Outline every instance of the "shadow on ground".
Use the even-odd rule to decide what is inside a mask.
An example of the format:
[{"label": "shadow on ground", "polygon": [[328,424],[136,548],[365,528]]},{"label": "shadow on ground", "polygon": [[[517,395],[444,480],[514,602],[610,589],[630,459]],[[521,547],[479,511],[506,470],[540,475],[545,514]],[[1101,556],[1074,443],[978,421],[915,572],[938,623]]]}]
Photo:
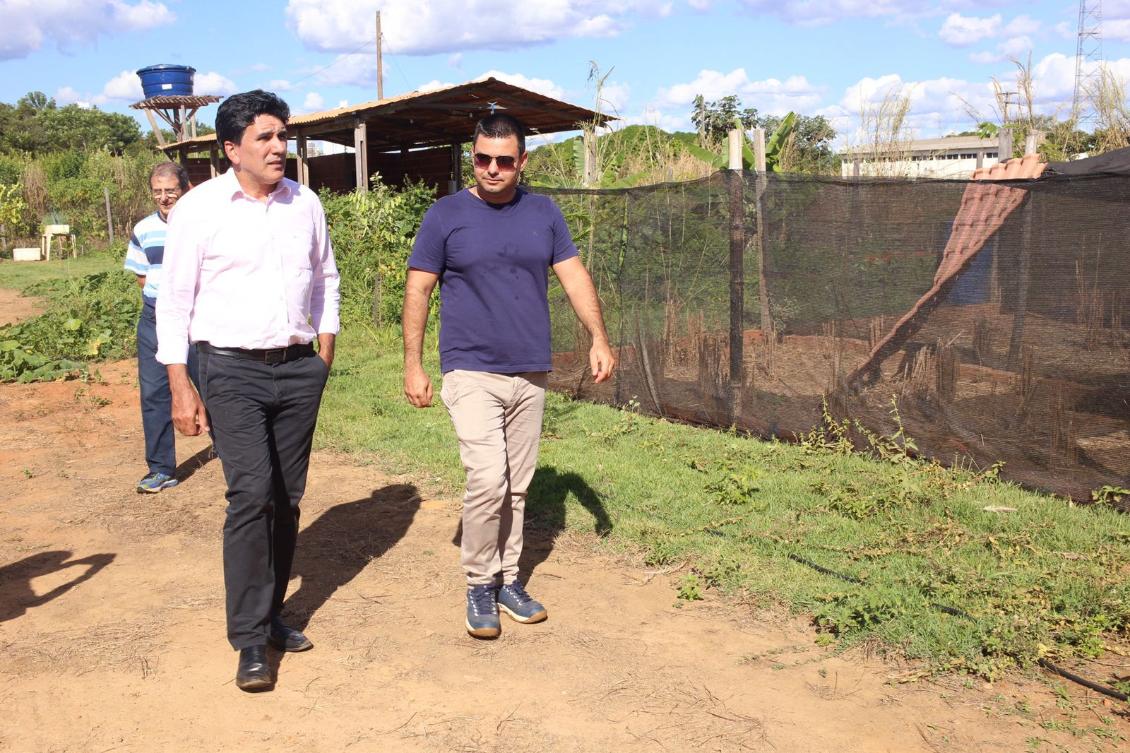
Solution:
[{"label": "shadow on ground", "polygon": [[[91,578],[114,560],[116,555],[111,553],[97,554],[80,559],[70,560],[72,553],[68,551],[49,551],[35,554],[0,568],[0,623],[18,617],[29,609],[45,604]],[[33,579],[74,567],[86,567],[85,571],[65,583],[59,585],[41,595],[36,595],[31,586]]]},{"label": "shadow on ground", "polygon": [[301,586],[287,601],[284,610],[295,627],[304,629],[310,618],[340,588],[351,581],[369,562],[380,557],[405,536],[422,502],[415,485],[397,484],[376,489],[366,498],[339,504],[326,510],[299,534],[292,576],[302,576]]}]

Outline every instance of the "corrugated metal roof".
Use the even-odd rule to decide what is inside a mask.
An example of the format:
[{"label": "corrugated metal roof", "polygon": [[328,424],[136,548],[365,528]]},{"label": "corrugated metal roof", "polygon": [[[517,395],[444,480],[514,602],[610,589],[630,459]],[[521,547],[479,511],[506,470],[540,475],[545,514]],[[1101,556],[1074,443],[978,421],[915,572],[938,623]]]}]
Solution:
[{"label": "corrugated metal roof", "polygon": [[[291,130],[308,138],[325,140],[352,146],[354,125],[359,119],[366,122],[366,136],[372,149],[415,148],[465,142],[470,138],[475,122],[492,111],[501,111],[518,117],[534,134],[576,130],[581,122],[606,121],[615,119],[493,78],[486,79],[420,92],[415,92],[292,117],[288,124]],[[166,146],[166,150],[184,148],[204,148],[214,141],[213,137],[199,137]]]}]

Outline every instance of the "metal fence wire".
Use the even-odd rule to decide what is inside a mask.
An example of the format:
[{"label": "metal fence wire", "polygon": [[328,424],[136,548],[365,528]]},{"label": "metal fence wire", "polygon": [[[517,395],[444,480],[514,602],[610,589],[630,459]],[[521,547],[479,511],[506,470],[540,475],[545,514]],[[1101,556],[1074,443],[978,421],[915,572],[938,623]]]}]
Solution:
[{"label": "metal fence wire", "polygon": [[821,424],[824,407],[836,418],[851,417],[878,434],[895,432],[892,404],[919,451],[942,462],[984,468],[1003,461],[1002,476],[1029,486],[1082,499],[1104,485],[1125,486],[1130,475],[1130,293],[1130,176],[1094,176],[1005,183],[860,179],[721,172],[703,180],[620,190],[542,190],[560,205],[600,292],[610,334],[621,364],[614,381],[596,386],[588,375],[588,340],[559,288],[550,289],[555,346],[551,386],[586,399],[620,405],[636,400],[644,412],[699,424],[743,429],[764,437],[792,438]]}]

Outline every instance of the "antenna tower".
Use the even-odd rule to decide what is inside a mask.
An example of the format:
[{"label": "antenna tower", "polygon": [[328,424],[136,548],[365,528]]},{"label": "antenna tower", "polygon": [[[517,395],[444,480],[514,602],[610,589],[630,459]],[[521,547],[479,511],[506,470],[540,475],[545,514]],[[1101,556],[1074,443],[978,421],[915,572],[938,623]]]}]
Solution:
[{"label": "antenna tower", "polygon": [[1077,42],[1075,81],[1072,110],[1072,118],[1078,124],[1094,120],[1094,110],[1090,101],[1101,83],[1103,56],[1102,51],[1102,0],[1080,0]]}]

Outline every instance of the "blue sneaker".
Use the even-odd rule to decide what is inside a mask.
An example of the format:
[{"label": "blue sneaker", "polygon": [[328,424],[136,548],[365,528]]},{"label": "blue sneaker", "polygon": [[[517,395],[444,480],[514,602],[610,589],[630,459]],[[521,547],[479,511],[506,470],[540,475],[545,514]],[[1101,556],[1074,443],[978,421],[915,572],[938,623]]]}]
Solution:
[{"label": "blue sneaker", "polygon": [[496,595],[496,587],[492,585],[480,585],[467,588],[466,628],[469,634],[477,638],[497,638],[501,631]]},{"label": "blue sneaker", "polygon": [[167,474],[160,472],[155,472],[149,474],[139,481],[137,485],[137,493],[158,493],[164,489],[174,487],[179,483],[177,479]]},{"label": "blue sneaker", "polygon": [[515,581],[512,583],[503,585],[498,593],[497,602],[499,607],[511,618],[519,623],[530,624],[544,621],[548,617],[546,609],[526,592],[521,582]]}]

